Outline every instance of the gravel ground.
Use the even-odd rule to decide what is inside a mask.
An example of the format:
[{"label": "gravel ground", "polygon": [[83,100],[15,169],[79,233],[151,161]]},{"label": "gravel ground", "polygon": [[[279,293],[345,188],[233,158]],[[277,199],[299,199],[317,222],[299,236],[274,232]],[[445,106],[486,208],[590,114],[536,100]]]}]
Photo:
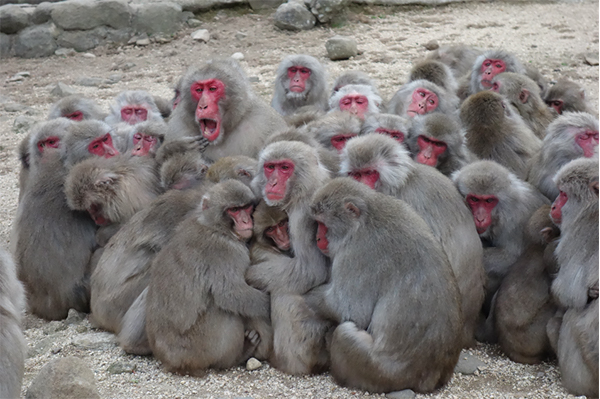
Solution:
[{"label": "gravel ground", "polygon": [[[347,14],[347,22],[333,28],[325,27],[297,33],[281,31],[275,28],[268,13],[257,14],[244,7],[210,12],[197,16],[213,36],[208,43],[196,43],[189,37],[193,29],[182,30],[172,42],[142,47],[104,47],[66,58],[57,56],[32,60],[14,59],[2,60],[1,69],[2,91],[0,95],[0,195],[0,244],[10,246],[10,232],[17,205],[18,189],[18,163],[15,155],[17,145],[26,132],[16,133],[13,128],[14,119],[22,115],[43,120],[55,98],[49,92],[57,82],[64,82],[108,109],[111,99],[122,90],[143,88],[155,94],[170,98],[172,82],[191,64],[208,57],[242,52],[246,58],[241,63],[253,81],[254,88],[266,101],[270,101],[275,70],[281,59],[289,53],[306,53],[316,57],[329,69],[330,81],[344,70],[360,68],[378,81],[382,97],[388,99],[404,81],[413,63],[428,52],[423,45],[433,39],[441,45],[460,43],[487,48],[503,48],[515,54],[524,62],[537,67],[550,82],[564,76],[583,85],[593,106],[598,109],[598,66],[590,66],[584,60],[586,55],[598,56],[598,1],[553,4],[485,3],[456,4],[440,7],[352,7]],[[74,346],[71,341],[89,333],[97,333],[86,319],[79,323],[47,322],[27,314],[24,327],[31,355],[26,361],[23,394],[42,366],[55,357],[76,356],[83,358],[94,372],[102,398],[185,398],[189,397],[232,398],[238,397],[267,398],[330,398],[383,397],[338,387],[330,376],[290,377],[266,365],[251,373],[242,367],[225,371],[212,371],[203,379],[184,377],[164,372],[159,363],[151,357],[128,356],[112,343],[94,350]],[[570,398],[561,386],[557,366],[553,361],[531,366],[512,362],[494,346],[481,344],[469,351],[487,364],[473,375],[456,374],[445,388],[433,394],[416,396],[436,398]],[[333,62],[326,58],[324,42],[336,34],[355,36],[362,54],[350,60]],[[118,84],[95,87],[78,86],[76,82],[85,77],[107,77],[119,73],[122,79]],[[106,368],[117,361],[135,367],[134,373],[110,374]],[[20,82],[9,82],[9,77],[26,70],[30,75]],[[246,38],[236,38],[236,32],[247,33]]]}]

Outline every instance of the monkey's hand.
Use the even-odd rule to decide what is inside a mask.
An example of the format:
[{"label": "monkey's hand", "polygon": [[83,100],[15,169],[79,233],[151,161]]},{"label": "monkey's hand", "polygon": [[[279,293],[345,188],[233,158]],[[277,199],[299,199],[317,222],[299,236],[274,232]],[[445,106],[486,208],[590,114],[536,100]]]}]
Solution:
[{"label": "monkey's hand", "polygon": [[197,136],[193,137],[186,137],[165,143],[157,150],[155,159],[160,164],[164,163],[169,158],[175,155],[191,152],[203,153],[209,144],[208,140],[201,136]]},{"label": "monkey's hand", "polygon": [[597,281],[593,286],[588,289],[588,298],[592,300],[598,299],[599,295],[599,286]]}]

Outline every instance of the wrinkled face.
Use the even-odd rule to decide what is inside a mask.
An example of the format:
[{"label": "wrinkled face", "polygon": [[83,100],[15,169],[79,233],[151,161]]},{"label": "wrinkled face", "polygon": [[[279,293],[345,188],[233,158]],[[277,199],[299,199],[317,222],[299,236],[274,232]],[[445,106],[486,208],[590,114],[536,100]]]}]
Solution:
[{"label": "wrinkled face", "polygon": [[430,137],[422,135],[417,138],[417,143],[419,147],[419,152],[417,155],[415,160],[419,163],[434,167],[436,167],[438,163],[438,157],[444,153],[447,149],[447,145],[442,141],[436,140]]},{"label": "wrinkled face", "polygon": [[375,189],[380,176],[379,172],[374,168],[366,168],[361,170],[354,170],[348,173],[348,176],[355,180],[367,185],[372,189]]},{"label": "wrinkled face", "polygon": [[317,246],[322,253],[327,256],[329,255],[328,240],[326,236],[328,229],[325,224],[321,222],[317,222],[318,224],[317,230],[316,237]]},{"label": "wrinkled face", "polygon": [[148,135],[138,132],[136,132],[133,137],[133,143],[134,147],[132,151],[132,155],[137,156],[147,156],[150,152],[155,153],[155,148],[158,142],[158,138],[156,136]]},{"label": "wrinkled face", "polygon": [[599,132],[591,130],[585,130],[581,129],[575,136],[575,141],[582,149],[585,157],[590,157],[594,156],[596,148],[598,147],[599,139]]},{"label": "wrinkled face", "polygon": [[288,159],[265,162],[263,168],[267,183],[264,189],[265,200],[270,204],[284,200],[287,190],[287,186],[291,177],[293,176],[295,167],[294,163]]},{"label": "wrinkled face", "polygon": [[364,119],[364,115],[368,112],[368,100],[365,95],[357,94],[348,94],[341,99],[339,103],[339,107],[341,111],[346,111],[358,116],[360,119]]},{"label": "wrinkled face", "polygon": [[242,206],[230,208],[226,210],[227,215],[233,220],[234,224],[234,232],[237,237],[242,241],[247,241],[252,237],[253,231],[253,224],[252,215],[254,208],[252,204]]},{"label": "wrinkled face", "polygon": [[418,114],[422,115],[430,112],[434,110],[438,107],[439,101],[438,96],[431,91],[424,88],[417,88],[412,95],[411,102],[407,109],[407,115],[412,117]]},{"label": "wrinkled face", "polygon": [[311,75],[311,70],[303,66],[293,66],[288,69],[287,74],[289,82],[288,87],[289,91],[297,93],[301,93],[305,91],[307,82]]},{"label": "wrinkled face", "polygon": [[384,134],[392,138],[400,143],[403,143],[405,139],[405,135],[403,132],[396,130],[387,129],[382,127],[378,127],[375,131],[375,132],[380,134]]},{"label": "wrinkled face", "polygon": [[148,110],[145,106],[141,105],[128,105],[121,108],[121,119],[125,122],[130,125],[134,125],[147,120]]},{"label": "wrinkled face", "polygon": [[493,222],[492,211],[498,204],[498,198],[493,195],[480,195],[470,194],[466,196],[466,201],[473,215],[477,231],[480,235],[486,232]]},{"label": "wrinkled face", "polygon": [[119,154],[119,152],[114,148],[112,140],[110,133],[106,133],[106,134],[91,141],[88,147],[88,151],[92,154],[100,157],[109,158]]},{"label": "wrinkled face", "polygon": [[37,142],[37,147],[40,153],[43,155],[50,149],[55,149],[59,148],[60,142],[60,138],[56,136],[51,136]]},{"label": "wrinkled face", "polygon": [[82,121],[84,116],[82,112],[80,111],[75,111],[71,113],[63,116],[74,121]]},{"label": "wrinkled face", "polygon": [[284,219],[277,224],[269,227],[264,231],[264,236],[272,240],[277,248],[282,251],[286,251],[290,249],[290,242],[288,226],[288,219]]},{"label": "wrinkled face", "polygon": [[192,97],[197,103],[195,114],[196,122],[199,124],[201,133],[208,141],[213,142],[218,138],[221,132],[222,117],[219,108],[219,103],[225,96],[225,85],[221,80],[215,79],[209,79],[207,80],[197,81],[192,84],[190,88]]},{"label": "wrinkled face", "polygon": [[330,141],[332,146],[339,152],[337,153],[341,153],[345,146],[348,140],[352,138],[358,136],[355,134],[349,133],[347,134],[338,134],[332,137]]},{"label": "wrinkled face", "polygon": [[568,198],[567,194],[561,190],[558,197],[556,198],[551,207],[550,216],[552,220],[556,225],[560,225],[562,218],[562,209],[567,202]]},{"label": "wrinkled face", "polygon": [[480,81],[482,86],[486,89],[490,89],[492,86],[491,80],[498,74],[504,72],[506,69],[506,64],[503,60],[499,59],[486,59],[482,64],[480,71],[481,71],[481,77]]}]

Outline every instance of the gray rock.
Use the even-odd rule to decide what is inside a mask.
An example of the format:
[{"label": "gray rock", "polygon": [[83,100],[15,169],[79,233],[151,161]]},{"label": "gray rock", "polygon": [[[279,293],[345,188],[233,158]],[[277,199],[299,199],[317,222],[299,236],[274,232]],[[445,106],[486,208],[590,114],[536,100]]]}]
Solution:
[{"label": "gray rock", "polygon": [[243,32],[236,32],[235,34],[235,38],[238,40],[242,40],[248,37],[247,33]]},{"label": "gray rock", "polygon": [[357,44],[354,38],[345,36],[340,36],[338,35],[331,38],[326,42],[325,47],[327,51],[328,57],[332,60],[344,60],[357,55]]},{"label": "gray rock", "polygon": [[198,41],[207,43],[210,39],[210,34],[208,30],[204,29],[201,29],[196,31],[191,34],[192,39]]},{"label": "gray rock", "polygon": [[104,83],[104,79],[99,77],[85,77],[80,79],[75,83],[80,86],[91,87],[95,87],[99,86]]},{"label": "gray rock", "polygon": [[171,0],[175,3],[180,5],[184,11],[189,11],[195,13],[201,11],[206,11],[214,8],[221,7],[228,5],[247,5],[249,0]]},{"label": "gray rock", "polygon": [[182,10],[181,6],[177,4],[165,2],[166,3],[153,3],[132,5],[134,12],[132,20],[132,26],[135,32],[152,34],[161,33],[171,34],[176,32],[180,26],[180,17]]},{"label": "gray rock", "polygon": [[311,12],[316,16],[319,22],[324,23],[329,22],[343,12],[344,8],[346,8],[350,1],[348,0],[315,0],[311,8]]},{"label": "gray rock", "polygon": [[253,357],[249,359],[248,360],[246,364],[246,369],[250,371],[256,370],[262,367],[262,363],[258,360],[255,358]]},{"label": "gray rock", "polygon": [[431,51],[434,50],[438,49],[440,47],[438,42],[435,40],[431,40],[423,45],[426,49]]},{"label": "gray rock", "polygon": [[106,42],[111,43],[122,44],[126,44],[133,35],[133,29],[131,28],[118,29],[114,29],[107,27],[98,27],[98,31],[102,31]]},{"label": "gray rock", "polygon": [[455,367],[454,372],[466,375],[470,375],[474,374],[479,369],[486,367],[485,363],[476,357],[463,350],[461,351],[457,365]]},{"label": "gray rock", "polygon": [[72,56],[76,54],[76,51],[72,48],[63,48],[61,47],[57,49],[54,54],[58,56],[62,56],[66,57],[68,56]]},{"label": "gray rock", "polygon": [[78,325],[75,330],[79,333],[84,333],[88,331],[90,329],[84,325]]},{"label": "gray rock", "polygon": [[232,58],[238,61],[240,61],[244,59],[245,58],[242,52],[237,52],[233,54],[232,53],[231,58]]},{"label": "gray rock", "polygon": [[47,353],[53,345],[57,338],[55,335],[53,335],[42,339],[36,343],[33,347],[28,348],[27,357],[30,358]]},{"label": "gray rock", "polygon": [[96,47],[103,43],[104,39],[103,34],[104,32],[101,28],[99,32],[98,28],[91,30],[78,30],[64,31],[57,37],[57,44],[62,47],[72,48],[79,52],[87,51]]},{"label": "gray rock", "polygon": [[143,39],[137,40],[135,44],[138,46],[146,46],[151,44],[149,43],[151,43],[149,38],[145,38]]},{"label": "gray rock", "polygon": [[55,4],[51,12],[51,16],[56,25],[67,30],[88,30],[102,25],[106,25],[116,29],[129,27],[132,11],[126,0],[99,0],[94,2],[82,0],[72,0]]},{"label": "gray rock", "polygon": [[587,53],[589,54],[585,54],[585,62],[589,65],[594,66],[598,66],[599,64],[599,57],[598,53]]},{"label": "gray rock", "polygon": [[79,93],[74,89],[67,85],[61,82],[59,82],[51,89],[50,94],[59,97],[64,97],[75,94]]},{"label": "gray rock", "polygon": [[45,326],[44,326],[43,330],[44,334],[53,334],[57,332],[66,330],[67,326],[61,321],[60,321],[54,320],[56,321],[52,321]]},{"label": "gray rock", "polygon": [[282,4],[286,2],[286,0],[248,0],[250,7],[254,10],[275,9]]},{"label": "gray rock", "polygon": [[42,368],[29,387],[26,394],[26,399],[58,398],[65,399],[78,399],[82,398],[93,399],[100,398],[93,373],[84,360],[72,357],[56,359],[51,361]]},{"label": "gray rock", "polygon": [[10,5],[0,6],[0,32],[8,34],[16,33],[25,28],[29,25],[30,18],[28,13],[22,8],[16,5],[12,5],[8,4]]},{"label": "gray rock", "polygon": [[404,389],[406,390],[392,392],[385,394],[386,398],[391,399],[414,399],[416,396],[415,392],[410,389]]},{"label": "gray rock", "polygon": [[3,105],[3,107],[5,111],[11,113],[18,112],[22,112],[30,108],[25,105],[17,103],[8,103]]},{"label": "gray rock", "polygon": [[80,323],[85,319],[86,315],[85,313],[79,312],[75,309],[71,308],[72,309],[69,309],[67,318],[63,322],[68,325],[73,324],[78,324]]},{"label": "gray rock", "polygon": [[193,18],[191,18],[187,20],[187,25],[192,28],[194,28],[198,27],[202,25],[202,23],[200,20]]},{"label": "gray rock", "polygon": [[13,48],[16,56],[23,58],[35,58],[51,56],[58,47],[55,39],[57,38],[60,32],[53,23],[47,23],[47,24],[32,26],[24,29],[17,34],[14,40]]},{"label": "gray rock", "polygon": [[4,59],[9,57],[14,54],[13,53],[12,49],[13,35],[9,35],[2,33],[0,33],[0,58]]},{"label": "gray rock", "polygon": [[13,131],[17,134],[24,134],[28,133],[36,122],[36,120],[30,117],[23,115],[19,115],[21,116],[16,117],[13,124]]},{"label": "gray rock", "polygon": [[195,18],[195,14],[189,11],[183,11],[180,15],[180,19],[179,17],[180,22],[184,23],[190,20],[191,19]]},{"label": "gray rock", "polygon": [[116,73],[108,76],[108,77],[104,82],[104,83],[109,84],[115,84],[121,81],[123,77],[123,75],[118,73]]},{"label": "gray rock", "polygon": [[115,344],[115,337],[113,334],[106,332],[99,332],[97,333],[90,333],[77,337],[72,340],[72,344],[77,347],[85,349],[101,349],[114,346]]},{"label": "gray rock", "polygon": [[316,23],[316,18],[306,7],[298,3],[295,2],[291,3],[285,3],[280,5],[277,9],[274,16],[274,23],[278,28],[288,30],[308,30],[314,27]]},{"label": "gray rock", "polygon": [[54,4],[49,2],[42,2],[37,6],[31,15],[31,22],[35,24],[42,24],[50,21],[51,17],[51,12],[53,8]]},{"label": "gray rock", "polygon": [[138,367],[134,364],[119,362],[117,362],[112,364],[107,368],[107,372],[110,374],[114,374],[133,373],[137,368]]}]

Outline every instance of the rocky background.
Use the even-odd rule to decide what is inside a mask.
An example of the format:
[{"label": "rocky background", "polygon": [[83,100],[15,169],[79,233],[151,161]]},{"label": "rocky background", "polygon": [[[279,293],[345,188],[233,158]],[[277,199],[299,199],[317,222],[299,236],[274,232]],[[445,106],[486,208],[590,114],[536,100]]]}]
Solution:
[{"label": "rocky background", "polygon": [[[106,109],[113,98],[122,90],[141,88],[166,98],[171,98],[173,83],[189,65],[215,55],[236,57],[240,60],[258,94],[266,101],[270,101],[276,68],[283,57],[291,53],[305,53],[317,57],[329,71],[329,83],[344,70],[361,69],[378,81],[381,96],[388,100],[405,80],[413,63],[427,54],[427,48],[460,43],[487,48],[502,48],[515,54],[523,62],[536,66],[551,83],[564,76],[583,85],[593,106],[598,110],[598,1],[542,3],[469,2],[436,7],[420,6],[391,7],[348,5],[330,23],[316,23],[312,29],[292,31],[276,27],[275,10],[255,10],[246,5],[186,13],[188,19],[172,33],[133,35],[125,41],[76,50],[81,41],[57,45],[50,56],[30,59],[10,57],[0,61],[0,202],[0,245],[10,247],[10,232],[17,205],[19,165],[15,148],[34,122],[45,119],[51,104],[65,94],[79,93],[93,99]],[[66,321],[47,322],[27,314],[24,325],[28,350],[22,394],[30,398],[41,397],[51,389],[60,390],[62,398],[100,397],[105,398],[330,398],[385,397],[338,387],[328,374],[306,377],[288,376],[264,364],[222,371],[212,371],[204,378],[185,377],[165,372],[154,358],[127,355],[115,345],[113,335],[92,328],[85,315],[71,313]],[[494,346],[481,344],[465,353],[453,378],[447,386],[435,394],[415,396],[421,398],[571,398],[562,388],[556,361],[550,360],[538,365],[524,365],[512,362]],[[346,60],[334,61],[329,58],[325,44],[336,35],[351,37],[356,44],[356,55]],[[111,32],[129,29],[112,27],[106,23],[119,24],[117,17],[98,16],[105,21],[89,31]],[[83,29],[67,30],[53,22],[59,35],[76,34]],[[50,23],[48,19],[42,24],[23,28],[6,36],[18,35],[23,31]],[[410,391],[388,397],[415,397]],[[129,8],[140,7],[141,2],[127,3]],[[4,13],[0,11],[0,26],[4,29]],[[81,23],[84,18],[75,18],[72,23]],[[118,0],[99,0],[118,4]]]}]

